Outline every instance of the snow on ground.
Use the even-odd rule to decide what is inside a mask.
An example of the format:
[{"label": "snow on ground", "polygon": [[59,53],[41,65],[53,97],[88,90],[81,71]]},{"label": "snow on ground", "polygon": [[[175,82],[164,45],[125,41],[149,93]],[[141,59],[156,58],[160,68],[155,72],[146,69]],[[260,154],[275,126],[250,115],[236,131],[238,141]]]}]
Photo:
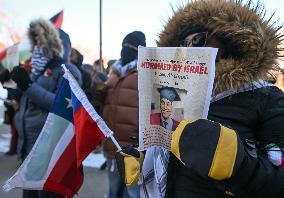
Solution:
[{"label": "snow on ground", "polygon": [[11,136],[10,134],[0,134],[0,152],[4,152],[4,153],[8,151],[9,149],[10,140]]}]

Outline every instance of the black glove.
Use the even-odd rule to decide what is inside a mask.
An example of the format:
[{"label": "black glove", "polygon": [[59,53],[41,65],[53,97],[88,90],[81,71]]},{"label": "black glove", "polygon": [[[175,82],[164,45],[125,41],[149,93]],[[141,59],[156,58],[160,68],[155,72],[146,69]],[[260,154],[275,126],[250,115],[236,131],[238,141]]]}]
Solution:
[{"label": "black glove", "polygon": [[227,128],[216,122],[203,119],[200,119],[193,122],[187,120],[183,120],[172,134],[171,151],[184,165],[194,170],[201,176],[207,178],[211,178],[215,180],[222,180],[230,178],[236,174],[244,160],[245,154],[244,147],[240,139],[234,130]]},{"label": "black glove", "polygon": [[19,89],[21,89],[23,91],[27,90],[30,86],[32,82],[30,78],[28,73],[27,73],[25,69],[19,66],[15,67],[14,67],[11,73],[11,79],[16,82],[17,85]]},{"label": "black glove", "polygon": [[10,74],[9,70],[5,69],[2,71],[1,70],[0,77],[0,81],[2,84],[2,85],[6,82],[10,80]]},{"label": "black glove", "polygon": [[144,154],[133,147],[126,147],[128,148],[124,148],[120,151],[117,151],[115,155],[118,170],[121,177],[127,186],[130,186],[136,183],[139,177],[141,168],[144,158]]}]

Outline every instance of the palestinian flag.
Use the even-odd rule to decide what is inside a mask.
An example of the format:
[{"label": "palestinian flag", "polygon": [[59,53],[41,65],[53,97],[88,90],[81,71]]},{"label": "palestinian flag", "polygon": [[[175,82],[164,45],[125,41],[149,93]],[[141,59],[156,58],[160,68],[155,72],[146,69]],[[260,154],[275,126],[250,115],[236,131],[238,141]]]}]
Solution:
[{"label": "palestinian flag", "polygon": [[[31,48],[27,37],[25,37],[21,42],[13,45],[2,50],[2,52],[0,49],[0,61],[4,67],[5,68],[9,70],[12,70],[13,67],[19,65],[19,63],[20,63],[31,58],[32,53],[31,52]],[[56,28],[61,28],[63,20],[63,10],[61,11],[49,19],[54,24]]]},{"label": "palestinian flag", "polygon": [[54,24],[56,28],[61,28],[62,27],[63,17],[63,10],[61,11],[52,17],[51,16],[50,21]]},{"label": "palestinian flag", "polygon": [[20,63],[30,58],[32,54],[30,50],[30,46],[29,42],[27,38],[23,38],[22,42],[15,44],[7,48],[2,50],[0,53],[0,60],[2,64],[4,67],[5,68],[11,71],[13,67],[19,65],[19,63]]}]

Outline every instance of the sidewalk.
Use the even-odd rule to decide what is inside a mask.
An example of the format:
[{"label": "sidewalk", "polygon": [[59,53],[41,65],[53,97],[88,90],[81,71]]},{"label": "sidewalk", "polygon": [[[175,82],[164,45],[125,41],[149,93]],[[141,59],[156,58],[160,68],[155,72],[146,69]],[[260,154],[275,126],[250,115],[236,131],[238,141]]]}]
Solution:
[{"label": "sidewalk", "polygon": [[[10,137],[10,129],[8,125],[0,124],[0,198],[22,198],[22,190],[19,189],[13,190],[7,193],[2,190],[2,187],[5,181],[15,173],[19,165],[19,161],[18,161],[16,156],[7,156],[3,154],[8,150],[9,141]],[[107,172],[104,170],[100,170],[96,168],[88,167],[84,167],[84,182],[77,196],[74,196],[74,198],[107,198],[108,184]],[[0,119],[2,116],[2,107],[0,107]]]}]

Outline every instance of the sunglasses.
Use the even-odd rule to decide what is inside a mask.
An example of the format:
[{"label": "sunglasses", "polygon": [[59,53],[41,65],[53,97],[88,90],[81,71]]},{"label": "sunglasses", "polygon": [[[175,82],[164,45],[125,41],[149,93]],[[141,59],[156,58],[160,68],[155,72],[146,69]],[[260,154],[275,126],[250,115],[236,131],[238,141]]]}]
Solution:
[{"label": "sunglasses", "polygon": [[193,36],[191,40],[182,40],[179,44],[180,47],[204,47],[206,44],[208,36],[208,32],[203,32],[199,33],[194,36]]}]

